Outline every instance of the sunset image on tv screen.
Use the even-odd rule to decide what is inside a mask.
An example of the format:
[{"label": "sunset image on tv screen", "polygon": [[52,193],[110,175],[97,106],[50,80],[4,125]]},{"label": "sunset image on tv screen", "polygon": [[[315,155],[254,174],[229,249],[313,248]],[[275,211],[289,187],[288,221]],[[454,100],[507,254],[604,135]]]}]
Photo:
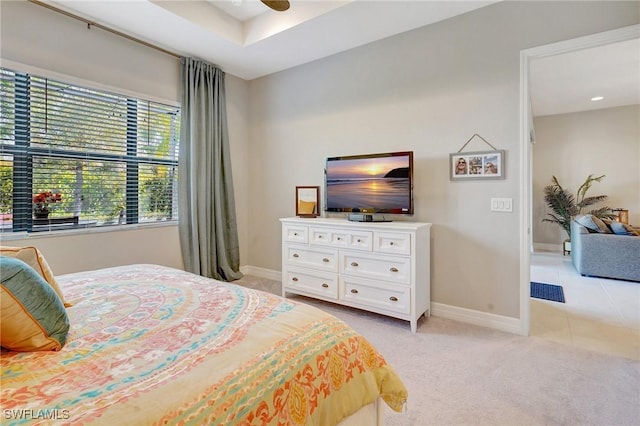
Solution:
[{"label": "sunset image on tv screen", "polygon": [[410,208],[410,155],[365,158],[328,160],[326,165],[327,193],[327,208],[336,209],[355,211],[366,210],[371,208],[397,211],[399,213],[408,212]]}]

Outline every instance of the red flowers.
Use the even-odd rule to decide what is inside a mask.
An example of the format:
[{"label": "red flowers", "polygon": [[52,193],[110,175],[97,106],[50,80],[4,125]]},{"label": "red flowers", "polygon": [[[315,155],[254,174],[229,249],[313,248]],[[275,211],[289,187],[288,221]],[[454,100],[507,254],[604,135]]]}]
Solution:
[{"label": "red flowers", "polygon": [[33,196],[33,202],[37,204],[42,204],[55,203],[61,201],[62,197],[60,193],[53,193],[50,191],[37,194]]},{"label": "red flowers", "polygon": [[62,201],[62,197],[60,193],[54,193],[50,191],[45,191],[47,192],[42,192],[33,196],[33,209],[35,217],[48,217],[49,211],[49,203],[54,203]]}]

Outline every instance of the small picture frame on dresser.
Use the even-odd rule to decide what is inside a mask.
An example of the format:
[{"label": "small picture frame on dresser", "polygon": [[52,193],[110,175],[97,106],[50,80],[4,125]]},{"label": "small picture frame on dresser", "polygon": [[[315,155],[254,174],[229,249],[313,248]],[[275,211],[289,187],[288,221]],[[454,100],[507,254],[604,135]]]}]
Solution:
[{"label": "small picture frame on dresser", "polygon": [[303,218],[314,218],[319,216],[320,202],[320,186],[296,186],[296,216]]}]

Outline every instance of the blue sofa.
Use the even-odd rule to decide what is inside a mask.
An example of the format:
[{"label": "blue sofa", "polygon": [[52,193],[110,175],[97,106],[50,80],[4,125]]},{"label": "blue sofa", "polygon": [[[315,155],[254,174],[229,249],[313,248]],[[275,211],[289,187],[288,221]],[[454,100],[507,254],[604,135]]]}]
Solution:
[{"label": "blue sofa", "polygon": [[590,232],[588,228],[572,220],[571,225],[571,254],[573,263],[576,269],[581,275],[601,277],[633,281],[640,281],[640,236],[617,235],[612,233],[604,233]]}]

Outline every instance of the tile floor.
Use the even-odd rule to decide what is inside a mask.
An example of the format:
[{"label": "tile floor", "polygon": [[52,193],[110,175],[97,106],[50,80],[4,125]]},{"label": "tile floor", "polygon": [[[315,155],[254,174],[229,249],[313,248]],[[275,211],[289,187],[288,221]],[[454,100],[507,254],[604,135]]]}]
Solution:
[{"label": "tile floor", "polygon": [[563,286],[566,304],[531,298],[531,320],[530,335],[598,352],[640,360],[640,283],[580,276],[573,267],[570,256],[564,256],[560,253],[540,252],[531,255],[531,281],[554,284]]}]

